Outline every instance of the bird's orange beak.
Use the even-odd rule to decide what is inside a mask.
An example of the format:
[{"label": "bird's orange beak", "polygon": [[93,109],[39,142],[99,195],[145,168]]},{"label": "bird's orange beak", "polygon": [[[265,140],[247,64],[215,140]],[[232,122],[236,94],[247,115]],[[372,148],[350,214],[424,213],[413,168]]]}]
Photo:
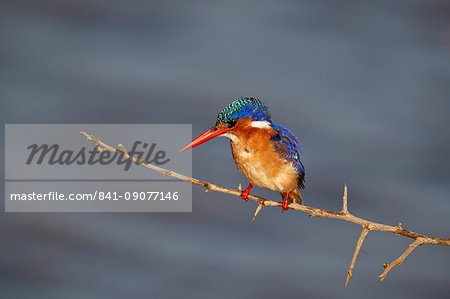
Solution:
[{"label": "bird's orange beak", "polygon": [[216,127],[212,127],[212,128],[208,130],[195,139],[180,150],[180,152],[184,151],[191,148],[195,147],[213,138],[224,134],[232,128],[218,129]]}]

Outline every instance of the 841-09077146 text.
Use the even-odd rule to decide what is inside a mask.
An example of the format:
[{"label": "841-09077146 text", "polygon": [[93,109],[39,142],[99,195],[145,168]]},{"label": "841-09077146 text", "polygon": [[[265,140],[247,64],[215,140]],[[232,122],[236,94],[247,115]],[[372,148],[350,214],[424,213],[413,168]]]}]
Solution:
[{"label": "841-09077146 text", "polygon": [[97,200],[102,201],[115,201],[119,200],[134,201],[175,201],[179,200],[179,192],[164,192],[152,191],[143,192],[129,191],[121,193],[115,192],[96,191],[92,193],[71,193],[67,194],[60,192],[36,193],[37,192],[27,193],[10,193],[10,201],[30,200],[33,201],[63,201],[67,200],[72,201],[93,201]]}]

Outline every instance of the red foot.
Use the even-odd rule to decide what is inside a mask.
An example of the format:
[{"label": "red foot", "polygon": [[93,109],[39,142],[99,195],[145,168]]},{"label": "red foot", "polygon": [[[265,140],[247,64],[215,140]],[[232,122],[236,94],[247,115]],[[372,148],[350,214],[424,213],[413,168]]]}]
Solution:
[{"label": "red foot", "polygon": [[250,192],[250,189],[254,186],[250,183],[248,187],[243,191],[241,196],[244,201],[245,199],[246,203],[248,200],[248,196]]},{"label": "red foot", "polygon": [[286,212],[289,208],[288,207],[289,203],[289,199],[290,191],[287,191],[285,197],[285,198],[282,204],[282,214],[285,210]]}]

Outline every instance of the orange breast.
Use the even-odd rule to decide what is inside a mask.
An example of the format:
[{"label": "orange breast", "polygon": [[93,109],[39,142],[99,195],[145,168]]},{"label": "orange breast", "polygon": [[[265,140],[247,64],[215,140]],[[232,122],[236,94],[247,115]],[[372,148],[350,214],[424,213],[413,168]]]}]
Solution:
[{"label": "orange breast", "polygon": [[299,176],[294,166],[288,161],[283,159],[276,151],[270,138],[275,135],[275,130],[271,128],[257,128],[251,127],[251,118],[242,118],[236,124],[230,133],[236,137],[231,139],[231,147],[234,161],[239,169],[249,180],[254,185],[273,190],[283,193],[289,190],[298,189],[297,180]]}]

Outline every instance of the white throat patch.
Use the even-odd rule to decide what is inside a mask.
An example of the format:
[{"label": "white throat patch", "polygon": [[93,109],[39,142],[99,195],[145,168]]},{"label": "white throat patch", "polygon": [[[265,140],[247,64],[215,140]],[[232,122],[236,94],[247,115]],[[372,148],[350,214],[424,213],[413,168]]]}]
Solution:
[{"label": "white throat patch", "polygon": [[238,140],[238,139],[234,134],[230,133],[226,133],[222,135],[220,135],[226,137],[230,139],[232,140],[230,141],[237,142]]}]

